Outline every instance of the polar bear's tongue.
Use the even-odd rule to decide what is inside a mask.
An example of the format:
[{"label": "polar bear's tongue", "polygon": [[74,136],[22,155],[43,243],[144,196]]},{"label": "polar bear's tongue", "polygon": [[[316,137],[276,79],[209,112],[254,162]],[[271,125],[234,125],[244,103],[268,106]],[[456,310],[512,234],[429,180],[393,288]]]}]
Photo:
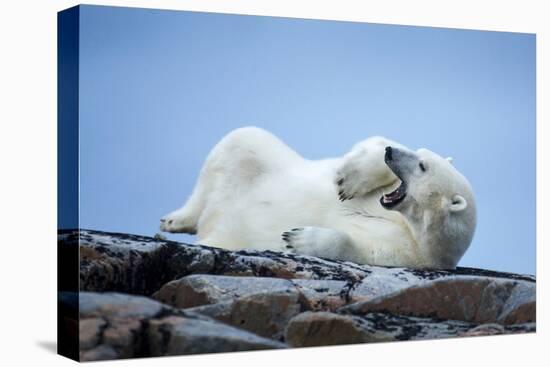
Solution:
[{"label": "polar bear's tongue", "polygon": [[387,194],[383,195],[380,201],[382,205],[386,207],[390,207],[395,205],[401,201],[403,200],[406,195],[406,186],[403,181],[400,186],[395,190]]}]

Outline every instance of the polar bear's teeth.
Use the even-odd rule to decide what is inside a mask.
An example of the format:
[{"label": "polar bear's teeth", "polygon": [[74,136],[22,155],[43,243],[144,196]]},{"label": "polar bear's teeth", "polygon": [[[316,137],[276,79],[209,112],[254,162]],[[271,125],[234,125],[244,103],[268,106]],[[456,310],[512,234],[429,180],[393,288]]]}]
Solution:
[{"label": "polar bear's teeth", "polygon": [[400,193],[399,194],[399,189],[396,190],[386,194],[384,194],[384,199],[386,202],[390,202],[391,201],[397,197],[398,197]]}]

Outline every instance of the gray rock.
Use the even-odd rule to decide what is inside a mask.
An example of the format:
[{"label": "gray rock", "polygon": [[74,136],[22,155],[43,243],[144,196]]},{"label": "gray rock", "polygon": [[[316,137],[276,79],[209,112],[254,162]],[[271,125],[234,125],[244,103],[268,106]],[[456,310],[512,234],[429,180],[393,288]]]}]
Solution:
[{"label": "gray rock", "polygon": [[149,321],[148,338],[150,342],[151,354],[153,356],[227,352],[253,350],[286,348],[285,344],[274,341],[225,325],[202,320],[170,316],[161,319]]},{"label": "gray rock", "polygon": [[502,325],[494,323],[490,323],[488,324],[484,324],[474,327],[467,331],[460,333],[460,336],[467,336],[465,337],[474,336],[478,336],[499,335],[505,333],[505,327]]},{"label": "gray rock", "polygon": [[143,236],[86,230],[78,231],[61,231],[58,237],[60,253],[70,252],[79,247],[81,260],[80,288],[84,291],[116,291],[135,294],[151,295],[166,283],[190,274],[206,274],[240,276],[267,277],[295,279],[336,280],[347,282],[350,286],[348,296],[355,293],[371,297],[392,293],[398,290],[444,278],[467,276],[521,280],[534,283],[534,276],[497,272],[482,269],[460,268],[451,271],[390,268],[356,264],[349,262],[327,260],[319,258],[272,251],[256,251],[250,250],[233,252],[213,247],[186,244]]},{"label": "gray rock", "polygon": [[110,292],[100,293],[80,292],[79,297],[79,312],[81,318],[99,317],[108,318],[150,318],[167,308],[158,302],[142,296],[135,296],[124,294]]},{"label": "gray rock", "polygon": [[80,356],[80,362],[94,361],[109,360],[120,358],[119,354],[111,347],[107,345],[100,345],[92,349],[81,351]]},{"label": "gray rock", "polygon": [[527,323],[511,325],[503,325],[491,323],[492,324],[483,324],[475,327],[463,333],[459,333],[457,336],[467,337],[476,336],[488,336],[506,334],[527,333],[536,332],[536,327],[535,323]]},{"label": "gray rock", "polygon": [[227,351],[284,348],[285,344],[270,340],[224,324],[213,319],[193,312],[175,309],[145,297],[114,293],[102,293],[80,292],[80,360],[85,361],[193,353],[207,353]]},{"label": "gray rock", "polygon": [[386,312],[399,315],[428,316],[434,316],[443,319],[461,320],[480,324],[497,322],[506,323],[518,322],[522,323],[535,321],[534,305],[535,283],[521,280],[491,278],[466,276],[438,279],[424,284],[402,289],[390,294],[385,294],[370,300],[359,302],[339,309],[340,313],[365,314],[372,312]]},{"label": "gray rock", "polygon": [[113,291],[137,294],[150,295],[159,289],[163,284],[190,274],[213,274],[220,275],[289,278],[347,280],[356,281],[364,277],[368,271],[352,263],[335,262],[318,258],[271,251],[241,251],[233,252],[213,247],[185,244],[149,237],[126,234],[84,230],[78,231],[61,231],[58,238],[61,253],[73,251],[75,247],[80,247],[80,289],[84,291]]},{"label": "gray rock", "polygon": [[80,290],[93,292],[113,291],[136,294],[148,295],[159,289],[162,285],[171,280],[193,273],[207,273],[213,270],[215,263],[215,252],[198,246],[184,245],[169,241],[133,235],[81,230],[77,232],[62,232],[58,237],[60,253],[73,251],[73,248],[79,248],[80,264]]},{"label": "gray rock", "polygon": [[534,322],[536,321],[536,290],[535,284],[522,282],[519,282],[512,290],[501,311],[497,322],[504,324],[516,324]]}]

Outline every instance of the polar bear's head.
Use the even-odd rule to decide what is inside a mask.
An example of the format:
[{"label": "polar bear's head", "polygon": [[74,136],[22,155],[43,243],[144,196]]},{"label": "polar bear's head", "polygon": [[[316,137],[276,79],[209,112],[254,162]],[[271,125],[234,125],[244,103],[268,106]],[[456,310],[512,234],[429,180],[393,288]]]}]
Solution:
[{"label": "polar bear's head", "polygon": [[438,259],[438,263],[426,265],[441,268],[454,268],[469,246],[473,236],[476,224],[476,208],[472,189],[466,178],[451,164],[450,159],[446,159],[426,149],[421,149],[415,152],[402,147],[395,147],[387,146],[385,153],[385,161],[387,165],[400,180],[401,184],[397,189],[381,197],[380,202],[385,209],[399,211],[407,220],[413,232],[430,259]]}]

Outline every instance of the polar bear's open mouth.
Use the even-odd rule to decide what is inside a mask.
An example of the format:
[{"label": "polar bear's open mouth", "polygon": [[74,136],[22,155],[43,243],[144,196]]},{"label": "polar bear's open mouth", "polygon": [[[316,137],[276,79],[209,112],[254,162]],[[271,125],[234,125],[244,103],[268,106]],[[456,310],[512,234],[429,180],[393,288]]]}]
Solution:
[{"label": "polar bear's open mouth", "polygon": [[380,202],[382,206],[386,208],[390,208],[395,206],[401,202],[406,196],[406,192],[407,186],[405,182],[401,180],[401,183],[399,187],[395,190],[387,194],[385,194],[380,198]]}]

